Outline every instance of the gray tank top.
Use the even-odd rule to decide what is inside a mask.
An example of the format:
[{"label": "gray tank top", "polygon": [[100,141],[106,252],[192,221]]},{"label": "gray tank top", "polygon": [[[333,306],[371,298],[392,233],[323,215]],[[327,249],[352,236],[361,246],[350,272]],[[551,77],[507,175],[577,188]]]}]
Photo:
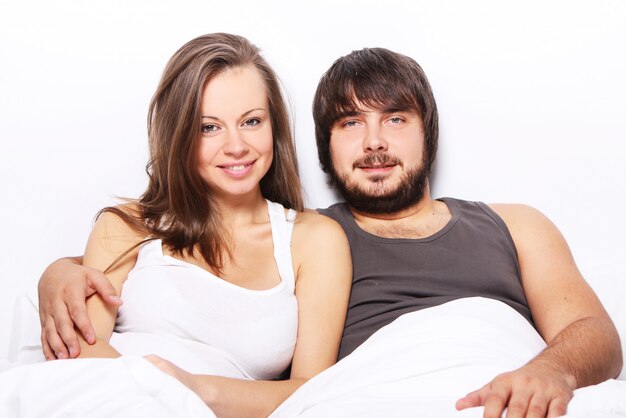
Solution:
[{"label": "gray tank top", "polygon": [[439,305],[460,298],[478,296],[499,300],[512,307],[534,325],[522,285],[516,249],[507,227],[501,218],[484,203],[442,198],[452,214],[451,219],[445,227],[433,235],[422,239],[384,238],[370,234],[358,226],[345,203],[339,203],[319,212],[332,218],[341,224],[349,240],[353,264],[353,282],[347,317],[339,354],[340,359],[349,354],[380,328],[390,323],[403,314]]}]

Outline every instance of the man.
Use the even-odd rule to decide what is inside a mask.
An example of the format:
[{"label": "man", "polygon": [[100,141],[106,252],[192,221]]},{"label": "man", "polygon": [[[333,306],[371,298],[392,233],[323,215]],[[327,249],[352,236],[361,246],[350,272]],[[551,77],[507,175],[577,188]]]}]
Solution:
[{"label": "man", "polygon": [[[506,407],[508,417],[554,417],[563,415],[575,389],[617,376],[621,369],[622,355],[617,331],[597,298],[580,274],[564,239],[554,225],[538,211],[523,205],[489,205],[452,199],[435,200],[430,196],[429,175],[436,154],[438,137],[438,119],[435,101],[428,81],[420,66],[411,58],[383,49],[358,50],[336,61],[320,81],[314,100],[314,115],[320,165],[347,201],[320,211],[341,223],[350,241],[354,271],[352,293],[339,358],[348,355],[376,331],[404,314],[465,297],[480,296],[504,302],[533,324],[548,345],[544,350],[521,368],[502,374],[457,402],[457,409],[485,405],[484,417],[499,417]],[[94,335],[84,309],[84,298],[96,291],[115,303],[121,302],[101,274],[63,260],[50,265],[40,281],[42,340],[47,358],[75,356],[77,347],[73,321],[88,340]],[[64,342],[70,347],[68,355]]]}]

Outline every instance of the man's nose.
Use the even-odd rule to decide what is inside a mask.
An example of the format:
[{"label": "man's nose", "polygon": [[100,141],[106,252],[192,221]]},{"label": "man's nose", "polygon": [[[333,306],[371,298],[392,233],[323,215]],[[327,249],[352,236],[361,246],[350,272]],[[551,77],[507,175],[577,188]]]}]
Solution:
[{"label": "man's nose", "polygon": [[375,125],[368,125],[366,130],[365,137],[363,141],[363,147],[365,151],[382,151],[387,150],[387,143],[383,137],[383,133],[379,126]]}]

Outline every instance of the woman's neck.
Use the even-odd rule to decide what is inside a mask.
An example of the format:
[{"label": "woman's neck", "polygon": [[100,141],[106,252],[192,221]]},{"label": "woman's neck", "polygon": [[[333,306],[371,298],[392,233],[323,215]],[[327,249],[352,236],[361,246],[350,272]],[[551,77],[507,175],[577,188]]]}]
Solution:
[{"label": "woman's neck", "polygon": [[221,219],[225,226],[233,229],[247,225],[267,222],[267,204],[259,189],[258,192],[247,196],[239,196],[231,198],[215,198],[214,200],[221,216]]}]

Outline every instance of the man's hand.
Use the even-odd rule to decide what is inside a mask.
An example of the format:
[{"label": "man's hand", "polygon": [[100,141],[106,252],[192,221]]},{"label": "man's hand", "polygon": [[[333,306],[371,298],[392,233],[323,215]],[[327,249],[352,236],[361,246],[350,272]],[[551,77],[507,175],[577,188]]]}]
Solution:
[{"label": "man's hand", "polygon": [[82,266],[82,258],[63,258],[54,262],[45,270],[40,279],[38,287],[42,350],[47,360],[73,358],[80,354],[80,348],[75,328],[79,330],[87,342],[92,345],[95,341],[95,332],[88,316],[85,302],[87,298],[95,293],[99,293],[105,302],[118,306],[122,303],[114,288],[104,274],[94,269]]},{"label": "man's hand", "polygon": [[572,378],[565,377],[552,368],[531,362],[517,370],[496,376],[490,383],[458,400],[456,404],[457,410],[480,406],[485,406],[483,418],[500,418],[507,408],[506,418],[552,418],[561,416],[565,414],[569,402],[572,398],[575,385]]}]

